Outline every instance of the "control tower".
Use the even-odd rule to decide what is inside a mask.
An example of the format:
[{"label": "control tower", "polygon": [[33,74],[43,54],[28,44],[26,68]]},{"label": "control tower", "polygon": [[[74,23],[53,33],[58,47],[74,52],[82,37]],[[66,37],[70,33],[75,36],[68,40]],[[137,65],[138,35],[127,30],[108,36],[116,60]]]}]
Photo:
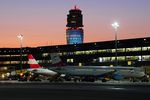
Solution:
[{"label": "control tower", "polygon": [[82,28],[83,26],[83,20],[82,11],[75,6],[74,9],[72,9],[70,10],[68,15],[67,16],[67,23],[66,28],[67,26],[66,34],[67,44],[79,44],[83,43],[84,37],[84,32]]}]

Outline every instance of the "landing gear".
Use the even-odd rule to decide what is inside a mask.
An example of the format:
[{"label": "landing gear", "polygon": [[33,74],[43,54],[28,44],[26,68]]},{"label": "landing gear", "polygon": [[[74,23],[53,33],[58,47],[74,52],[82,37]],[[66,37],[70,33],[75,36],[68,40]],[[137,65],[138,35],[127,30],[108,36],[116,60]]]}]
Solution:
[{"label": "landing gear", "polygon": [[59,76],[54,76],[56,77],[52,77],[48,78],[49,82],[63,82],[65,80],[63,78]]},{"label": "landing gear", "polygon": [[104,78],[103,80],[102,78],[102,82],[106,82],[108,81]]},{"label": "landing gear", "polygon": [[141,80],[141,82],[149,82],[149,76],[145,75]]}]

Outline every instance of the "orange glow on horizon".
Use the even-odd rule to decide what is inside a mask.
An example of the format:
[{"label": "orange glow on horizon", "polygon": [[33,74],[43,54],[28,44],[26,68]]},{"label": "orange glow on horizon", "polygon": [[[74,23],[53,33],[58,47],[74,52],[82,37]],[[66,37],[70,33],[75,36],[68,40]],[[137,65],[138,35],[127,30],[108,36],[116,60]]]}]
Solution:
[{"label": "orange glow on horizon", "polygon": [[[2,0],[0,4],[0,15],[1,13],[0,20],[0,48],[7,48],[20,47],[20,44],[17,38],[17,34],[23,34],[24,37],[23,42],[23,47],[32,47],[52,45],[62,45],[66,44],[66,33],[67,15],[70,9],[76,4],[71,0],[30,0],[9,0],[9,2],[6,0]],[[102,0],[97,0],[94,2],[91,0],[84,0],[77,3],[82,11],[83,17],[84,43],[90,42],[94,42],[107,41],[114,40],[114,30],[111,25],[114,21],[114,20],[118,21],[120,25],[117,36],[118,36],[118,39],[126,39],[135,38],[150,37],[150,19],[149,21],[150,15],[149,11],[150,7],[150,1],[134,0],[133,1],[129,0],[118,0],[117,2],[112,0],[108,1]]]}]

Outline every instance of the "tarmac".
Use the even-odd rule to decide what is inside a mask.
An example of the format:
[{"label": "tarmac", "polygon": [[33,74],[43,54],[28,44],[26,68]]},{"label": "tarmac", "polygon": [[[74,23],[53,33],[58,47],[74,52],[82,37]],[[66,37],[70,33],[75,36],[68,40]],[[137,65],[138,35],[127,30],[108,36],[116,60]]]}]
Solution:
[{"label": "tarmac", "polygon": [[37,82],[27,82],[9,81],[0,81],[0,99],[3,100],[82,100],[127,100],[144,99],[149,98],[150,92],[150,82],[137,82],[133,83],[125,81],[112,81],[104,83],[100,81],[92,82],[76,82],[78,83],[70,82],[62,82],[64,83],[55,82],[51,83],[47,81]]}]

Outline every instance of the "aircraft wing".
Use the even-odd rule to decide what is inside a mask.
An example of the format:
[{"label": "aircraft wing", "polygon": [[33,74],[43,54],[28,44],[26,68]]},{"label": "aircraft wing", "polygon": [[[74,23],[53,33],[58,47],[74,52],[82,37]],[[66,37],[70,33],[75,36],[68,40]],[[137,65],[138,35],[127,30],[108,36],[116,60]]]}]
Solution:
[{"label": "aircraft wing", "polygon": [[30,72],[34,73],[37,73],[38,71],[39,70],[35,69]]},{"label": "aircraft wing", "polygon": [[117,70],[113,69],[115,70],[110,71],[100,75],[100,77],[103,77],[112,78],[114,74]]}]

